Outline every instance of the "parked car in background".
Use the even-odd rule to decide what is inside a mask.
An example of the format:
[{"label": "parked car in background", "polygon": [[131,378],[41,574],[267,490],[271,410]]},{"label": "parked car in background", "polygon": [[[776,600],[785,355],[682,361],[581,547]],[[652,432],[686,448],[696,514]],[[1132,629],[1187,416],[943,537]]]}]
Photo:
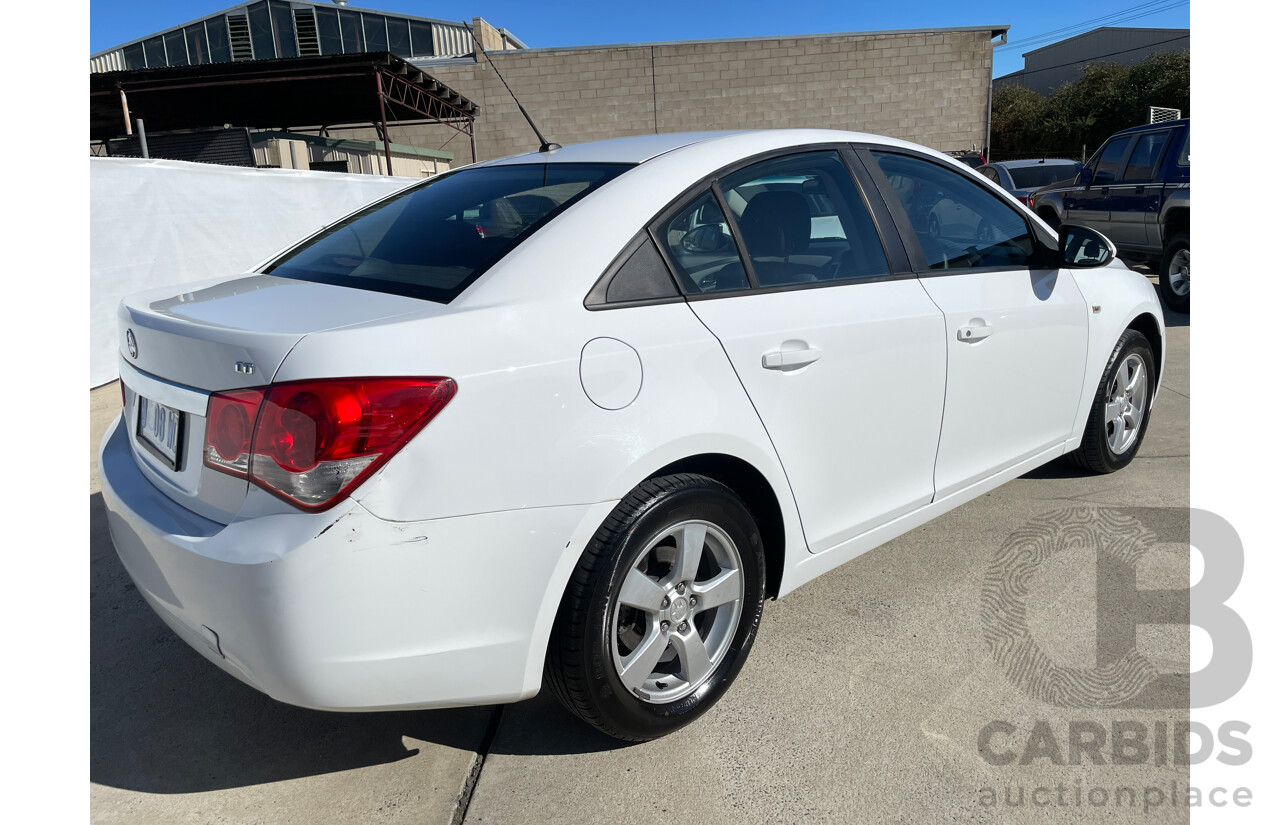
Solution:
[{"label": "parked car in background", "polygon": [[[282,702],[326,710],[407,709],[521,701],[545,685],[583,720],[620,739],[647,740],[689,724],[725,694],[751,651],[764,603],[1040,465],[1064,455],[1094,472],[1116,472],[1135,459],[1163,369],[1164,327],[1152,284],[1114,260],[1114,246],[1094,229],[1065,226],[1057,237],[1006,192],[936,151],[890,138],[822,130],[635,136],[474,164],[414,185],[325,228],[244,277],[201,289],[160,289],[126,298],[119,307],[122,410],[100,447],[102,491],[113,544],[139,592],[176,634],[220,668]],[[943,201],[976,217],[932,237],[927,217]],[[800,672],[760,676],[804,681]]]},{"label": "parked car in background", "polygon": [[1002,161],[983,165],[976,171],[1011,193],[1022,203],[1028,204],[1030,196],[1035,190],[1054,184],[1072,181],[1083,166],[1083,162],[1064,159],[1039,159]]},{"label": "parked car in background", "polygon": [[960,151],[954,151],[947,153],[954,159],[972,168],[977,168],[987,163],[985,157],[979,152],[975,150],[964,150]]},{"label": "parked car in background", "polygon": [[1095,227],[1113,241],[1122,260],[1155,265],[1159,270],[1160,294],[1167,307],[1177,312],[1189,312],[1190,277],[1189,272],[1189,119],[1133,127],[1116,133],[1097,151],[1070,183],[1047,187],[1032,194],[1034,211],[1052,227],[1065,222]]}]

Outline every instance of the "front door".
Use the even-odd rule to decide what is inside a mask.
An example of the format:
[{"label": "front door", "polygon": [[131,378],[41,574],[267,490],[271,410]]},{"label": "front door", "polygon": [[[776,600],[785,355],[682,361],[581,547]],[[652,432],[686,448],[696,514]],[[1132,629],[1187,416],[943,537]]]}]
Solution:
[{"label": "front door", "polygon": [[1044,252],[1038,250],[1024,214],[972,178],[917,155],[884,151],[864,152],[869,170],[882,172],[885,193],[928,193],[972,211],[983,229],[959,230],[937,237],[910,215],[927,214],[917,205],[902,202],[896,216],[904,234],[919,241],[909,246],[924,289],[946,318],[947,382],[944,417],[934,479],[938,499],[1062,443],[1071,432],[1082,388],[1087,347],[1087,316],[1083,298],[1069,271],[1045,268]]}]

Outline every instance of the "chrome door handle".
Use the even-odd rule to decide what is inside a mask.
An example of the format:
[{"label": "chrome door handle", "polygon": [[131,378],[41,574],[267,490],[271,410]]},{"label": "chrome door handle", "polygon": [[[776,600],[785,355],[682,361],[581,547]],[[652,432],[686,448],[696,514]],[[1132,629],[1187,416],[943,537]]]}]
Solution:
[{"label": "chrome door handle", "polygon": [[784,369],[788,367],[796,367],[808,365],[818,360],[822,354],[820,350],[815,348],[785,351],[777,351],[765,353],[762,358],[762,366],[766,369]]},{"label": "chrome door handle", "polygon": [[984,339],[990,336],[993,331],[992,327],[985,325],[972,325],[961,327],[957,331],[957,339],[963,342],[976,342]]}]

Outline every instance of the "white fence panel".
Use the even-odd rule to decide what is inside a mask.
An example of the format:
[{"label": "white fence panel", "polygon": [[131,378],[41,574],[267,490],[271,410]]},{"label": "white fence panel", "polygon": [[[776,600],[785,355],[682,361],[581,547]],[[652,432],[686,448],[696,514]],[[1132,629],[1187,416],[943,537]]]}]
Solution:
[{"label": "white fence panel", "polygon": [[227,279],[240,275],[302,237],[372,201],[413,183],[416,179],[290,170],[240,168],[177,161],[90,157],[90,387],[118,378],[116,312],[120,298],[137,291],[212,279]]}]

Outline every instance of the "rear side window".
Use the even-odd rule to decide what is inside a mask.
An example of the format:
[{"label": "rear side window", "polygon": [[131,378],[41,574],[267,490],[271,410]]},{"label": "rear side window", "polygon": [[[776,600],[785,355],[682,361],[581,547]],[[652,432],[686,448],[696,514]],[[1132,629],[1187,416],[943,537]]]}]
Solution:
[{"label": "rear side window", "polygon": [[1082,164],[1077,162],[1071,163],[1041,164],[1023,167],[1012,167],[1007,170],[1011,176],[1015,189],[1032,189],[1074,179]]},{"label": "rear side window", "polygon": [[837,151],[798,154],[764,161],[726,176],[720,182],[727,205],[732,210],[759,286],[766,287],[875,277],[889,274],[889,266],[868,208]]},{"label": "rear side window", "polygon": [[1142,135],[1138,138],[1125,169],[1123,179],[1127,181],[1148,181],[1154,178],[1160,160],[1169,135],[1169,132],[1157,132]]},{"label": "rear side window", "polygon": [[281,277],[391,293],[449,303],[475,279],[561,211],[631,167],[626,164],[566,164],[485,166],[444,175],[357,213],[286,254],[265,271]]},{"label": "rear side window", "polygon": [[725,216],[713,194],[707,191],[659,227],[657,233],[675,267],[675,273],[685,291],[693,294],[749,289],[748,280]]}]

